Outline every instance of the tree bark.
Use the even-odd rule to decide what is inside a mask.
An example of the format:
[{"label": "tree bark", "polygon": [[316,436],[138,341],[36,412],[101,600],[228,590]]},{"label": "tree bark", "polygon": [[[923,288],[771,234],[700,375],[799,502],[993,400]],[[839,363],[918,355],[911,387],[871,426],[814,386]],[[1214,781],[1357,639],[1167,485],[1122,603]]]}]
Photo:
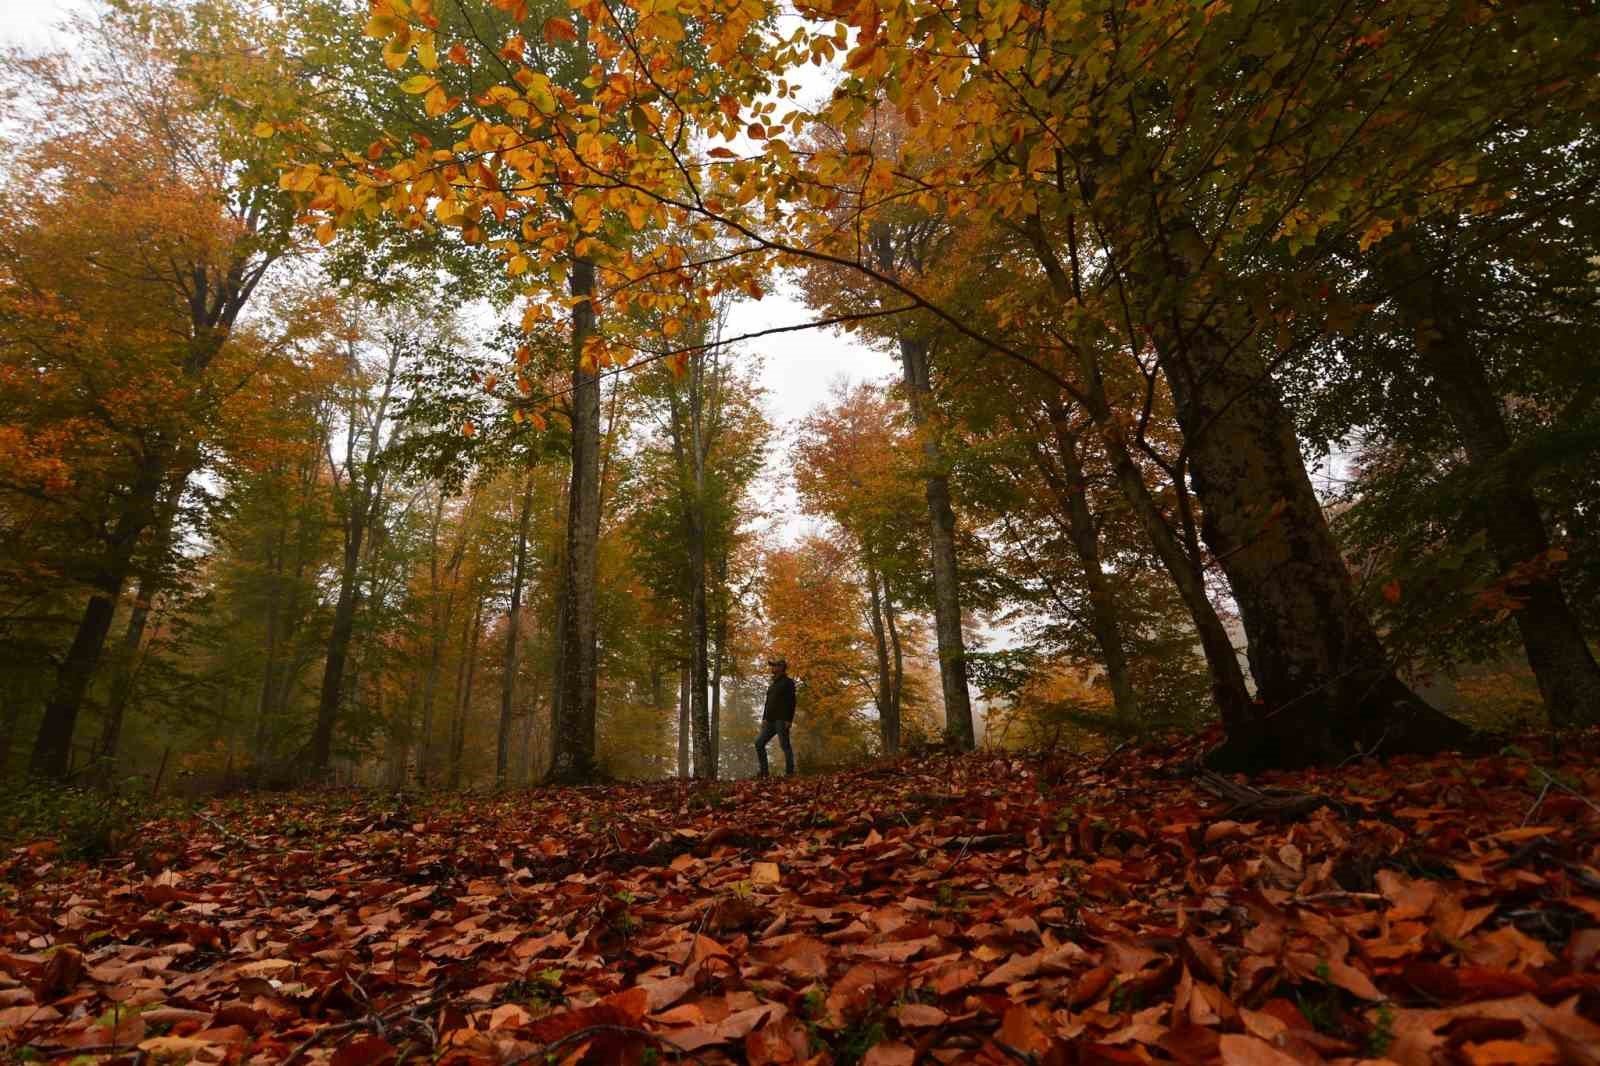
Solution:
[{"label": "tree bark", "polygon": [[596,774],[597,635],[596,592],[600,514],[599,448],[600,386],[598,368],[584,360],[585,341],[594,333],[595,317],[590,299],[594,293],[595,269],[591,261],[574,259],[570,287],[577,302],[573,308],[572,433],[572,466],[566,542],[566,579],[563,583],[560,692],[551,780],[569,783],[591,780]]},{"label": "tree bark", "polygon": [[533,499],[534,477],[531,469],[527,474],[520,508],[502,666],[501,705],[497,744],[496,785],[502,787],[506,784],[511,742],[522,590],[526,564],[528,533]]},{"label": "tree bark", "polygon": [[924,481],[929,521],[929,541],[934,593],[935,628],[947,733],[959,747],[970,751],[976,743],[970,696],[962,618],[960,581],[955,545],[955,520],[942,446],[933,426],[930,354],[926,342],[902,336],[899,341],[904,382],[910,411],[921,440],[925,468]]},{"label": "tree bark", "polygon": [[451,725],[448,786],[452,791],[460,788],[466,721],[471,706],[482,625],[484,598],[479,594],[475,605],[466,639],[465,655],[459,676],[458,691],[459,697]]},{"label": "tree bark", "polygon": [[879,573],[869,561],[866,570],[869,593],[868,609],[874,644],[877,678],[874,699],[878,713],[880,738],[886,756],[893,757],[899,754],[899,725],[894,697],[889,648],[884,617],[884,606]]},{"label": "tree bark", "polygon": [[679,670],[678,718],[677,742],[678,778],[687,780],[691,774],[691,684],[692,669],[684,664]]},{"label": "tree bark", "polygon": [[345,539],[339,592],[327,649],[316,723],[308,751],[307,769],[315,775],[326,773],[331,755],[333,734],[344,691],[345,671],[355,620],[361,551],[365,532],[365,520],[353,519]]},{"label": "tree bark", "polygon": [[165,472],[165,462],[158,446],[144,457],[128,498],[107,540],[106,553],[90,586],[92,590],[67,653],[58,666],[56,682],[47,703],[31,755],[30,771],[34,776],[60,780],[69,775],[71,747],[76,724],[87,691],[102,656],[116,608],[131,568],[137,541],[155,519],[158,496]]},{"label": "tree bark", "polygon": [[1407,281],[1394,291],[1404,320],[1410,326],[1426,368],[1438,387],[1438,396],[1455,427],[1466,458],[1477,471],[1478,517],[1503,575],[1519,575],[1508,582],[1511,592],[1524,604],[1513,616],[1552,725],[1562,729],[1600,723],[1600,669],[1551,564],[1546,564],[1550,545],[1539,502],[1529,482],[1510,461],[1515,447],[1500,404],[1470,331],[1458,312],[1460,301],[1448,291],[1448,272],[1424,262],[1421,256],[1406,256],[1398,262]]},{"label": "tree bark", "polygon": [[1162,337],[1162,359],[1192,462],[1194,488],[1203,506],[1202,536],[1227,575],[1248,637],[1250,662],[1260,703],[1246,724],[1234,729],[1212,759],[1217,768],[1295,767],[1339,762],[1359,753],[1429,752],[1465,741],[1467,730],[1425,703],[1398,679],[1355,592],[1304,466],[1293,427],[1260,356],[1249,345],[1230,351],[1196,332],[1186,339]]},{"label": "tree bark", "polygon": [[139,574],[128,624],[123,637],[121,653],[109,696],[96,756],[103,765],[107,785],[113,778],[126,709],[131,699],[138,671],[141,650],[153,600],[160,586],[160,571],[165,555],[171,550],[171,540],[182,496],[192,472],[192,463],[179,463],[180,467],[169,476],[167,488],[160,502],[148,550],[149,562]]},{"label": "tree bark", "polygon": [[1056,459],[1060,466],[1059,474],[1036,441],[1031,443],[1036,464],[1066,518],[1069,533],[1089,597],[1091,629],[1100,650],[1117,717],[1125,731],[1135,731],[1140,725],[1140,714],[1131,679],[1123,636],[1123,623],[1109,579],[1103,569],[1098,531],[1087,500],[1087,483],[1079,453],[1079,440],[1069,424],[1065,409],[1054,403],[1050,412]]},{"label": "tree bark", "polygon": [[[1096,426],[1120,491],[1129,503],[1189,611],[1211,675],[1212,696],[1227,731],[1245,733],[1251,729],[1255,710],[1236,652],[1207,591],[1200,558],[1184,550],[1155,501],[1128,446],[1122,426],[1111,407],[1097,358],[1088,347],[1078,346],[1080,398]],[[1070,221],[1068,238],[1071,255],[1070,275],[1037,225],[1033,231],[1035,251],[1055,294],[1062,303],[1081,302],[1076,221]]]},{"label": "tree bark", "polygon": [[899,754],[901,747],[904,680],[904,658],[894,603],[893,593],[886,577],[880,576],[883,587],[884,621],[891,651],[890,696],[890,713],[885,734],[886,753],[892,756]]},{"label": "tree bark", "polygon": [[714,631],[715,635],[710,696],[710,757],[714,778],[720,776],[720,727],[722,682],[726,651],[727,629],[727,610],[725,584],[726,566],[725,559],[719,559],[717,568],[721,602]]}]

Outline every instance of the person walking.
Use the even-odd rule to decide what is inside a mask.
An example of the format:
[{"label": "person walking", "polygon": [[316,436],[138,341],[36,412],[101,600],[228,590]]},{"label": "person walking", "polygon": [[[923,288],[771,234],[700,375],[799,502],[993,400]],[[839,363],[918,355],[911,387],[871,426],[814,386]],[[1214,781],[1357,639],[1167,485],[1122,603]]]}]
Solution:
[{"label": "person walking", "polygon": [[790,738],[790,730],[796,707],[796,688],[794,680],[787,675],[787,662],[780,658],[769,660],[771,679],[766,694],[762,726],[755,743],[759,767],[758,776],[764,778],[770,776],[766,748],[773,737],[777,737],[785,757],[787,776],[795,773],[795,760]]}]

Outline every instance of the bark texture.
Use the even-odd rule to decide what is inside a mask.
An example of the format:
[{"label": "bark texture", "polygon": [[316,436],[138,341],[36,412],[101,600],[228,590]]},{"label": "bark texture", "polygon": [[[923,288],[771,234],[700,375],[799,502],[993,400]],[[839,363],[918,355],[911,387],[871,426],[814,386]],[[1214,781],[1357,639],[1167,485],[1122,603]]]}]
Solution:
[{"label": "bark texture", "polygon": [[1168,347],[1162,358],[1192,461],[1194,486],[1203,506],[1202,535],[1228,577],[1249,641],[1249,659],[1260,702],[1247,722],[1229,728],[1227,741],[1213,758],[1217,768],[1291,767],[1339,762],[1354,755],[1433,751],[1466,741],[1466,729],[1425,703],[1397,678],[1355,591],[1306,472],[1293,429],[1264,364],[1253,348],[1207,347],[1198,336]]},{"label": "bark texture", "polygon": [[550,780],[569,783],[589,781],[596,775],[597,647],[596,590],[600,517],[600,380],[597,368],[583,360],[585,341],[594,332],[595,318],[589,299],[594,293],[595,269],[592,263],[578,258],[573,264],[570,289],[579,302],[573,307],[573,360],[571,404],[572,460],[562,597],[557,713],[554,725],[554,752]]},{"label": "bark texture", "polygon": [[921,439],[925,471],[924,486],[929,518],[929,544],[934,593],[935,628],[947,733],[957,745],[969,751],[975,744],[975,730],[969,689],[959,573],[955,543],[955,517],[942,446],[933,426],[930,354],[927,342],[903,336],[899,342],[904,384],[912,417]]}]

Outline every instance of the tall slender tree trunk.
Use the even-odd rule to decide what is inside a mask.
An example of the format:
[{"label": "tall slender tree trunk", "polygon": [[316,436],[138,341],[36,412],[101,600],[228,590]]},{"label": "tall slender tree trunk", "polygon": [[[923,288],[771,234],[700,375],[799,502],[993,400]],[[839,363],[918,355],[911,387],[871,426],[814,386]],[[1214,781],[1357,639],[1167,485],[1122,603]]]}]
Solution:
[{"label": "tall slender tree trunk", "polygon": [[971,705],[962,618],[960,580],[955,547],[955,519],[941,442],[935,431],[932,408],[930,353],[926,342],[904,337],[899,340],[904,384],[913,421],[917,427],[923,450],[925,496],[928,508],[930,553],[934,591],[935,626],[947,734],[962,748],[969,750],[975,746],[975,730]]},{"label": "tall slender tree trunk", "polygon": [[[710,759],[715,771],[713,776],[720,776],[720,730],[722,682],[726,651],[727,629],[727,607],[725,601],[718,613],[712,662],[709,739],[711,752]],[[725,579],[725,561],[719,560],[718,571],[720,581]]]},{"label": "tall slender tree trunk", "polygon": [[877,679],[875,702],[878,713],[880,737],[885,755],[892,757],[899,754],[899,725],[895,703],[890,661],[890,653],[884,616],[884,603],[879,572],[869,561],[866,571],[869,591],[868,607],[875,652]]},{"label": "tall slender tree trunk", "polygon": [[122,647],[107,704],[96,756],[105,766],[106,785],[113,779],[125,714],[133,692],[152,603],[160,588],[160,569],[171,544],[180,502],[192,471],[192,463],[182,463],[168,478],[168,484],[160,502],[148,549],[149,563],[139,573],[128,624],[123,636]]},{"label": "tall slender tree trunk", "polygon": [[440,586],[439,536],[445,503],[445,494],[440,488],[430,528],[429,547],[429,654],[420,675],[421,702],[416,774],[418,785],[426,787],[428,780],[434,723],[434,701],[448,620],[448,606],[441,616],[439,599]]},{"label": "tall slender tree trunk", "polygon": [[677,742],[678,778],[687,779],[691,774],[691,725],[690,721],[691,685],[692,669],[687,665],[682,665],[679,671],[678,719]]},{"label": "tall slender tree trunk", "polygon": [[[1129,448],[1122,425],[1112,409],[1098,361],[1092,350],[1080,345],[1078,352],[1081,398],[1098,431],[1117,484],[1174,583],[1192,619],[1211,676],[1212,696],[1227,731],[1245,733],[1251,731],[1255,709],[1234,646],[1209,596],[1200,559],[1185,550],[1158,507]],[[1042,228],[1035,228],[1035,250],[1056,297],[1064,304],[1081,300],[1076,221],[1070,223],[1071,274],[1044,239]]]},{"label": "tall slender tree trunk", "polygon": [[691,724],[694,742],[693,773],[697,779],[715,779],[715,767],[712,752],[709,699],[709,626],[706,581],[704,526],[696,522],[690,546],[690,558],[692,590],[691,609],[693,624],[690,673],[691,681]]},{"label": "tall slender tree trunk", "polygon": [[596,592],[600,514],[599,450],[600,384],[598,368],[584,359],[585,343],[595,330],[595,314],[590,299],[594,295],[595,267],[591,261],[574,259],[570,287],[577,302],[573,308],[572,435],[572,465],[566,544],[566,574],[563,582],[560,693],[554,740],[555,747],[551,778],[565,783],[591,780],[596,772],[597,637]]},{"label": "tall slender tree trunk", "polygon": [[531,468],[526,476],[518,520],[518,528],[502,665],[501,706],[497,745],[496,784],[503,787],[507,782],[513,717],[522,592],[526,565],[528,534],[533,501],[534,476]]},{"label": "tall slender tree trunk", "polygon": [[352,521],[345,540],[339,590],[327,650],[316,721],[308,752],[307,769],[314,775],[324,774],[329,766],[336,723],[345,688],[345,674],[356,614],[360,573],[361,549],[365,531],[365,523],[358,518]]},{"label": "tall slender tree trunk", "polygon": [[102,656],[119,598],[130,572],[137,541],[156,518],[157,501],[166,470],[161,448],[153,448],[141,463],[133,486],[107,541],[106,552],[95,578],[72,642],[57,669],[55,685],[47,702],[29,763],[32,775],[60,780],[68,777],[73,736],[84,699]]},{"label": "tall slender tree trunk", "polygon": [[1551,548],[1540,505],[1529,482],[1511,461],[1514,445],[1504,414],[1470,330],[1462,320],[1449,290],[1448,270],[1435,268],[1415,254],[1396,258],[1406,283],[1395,287],[1402,316],[1415,334],[1424,365],[1437,384],[1437,394],[1452,422],[1468,459],[1477,472],[1478,514],[1502,574],[1525,573],[1511,588],[1523,605],[1513,616],[1551,722],[1556,727],[1577,727],[1600,722],[1600,669],[1551,564],[1544,563]]},{"label": "tall slender tree trunk", "polygon": [[1032,442],[1036,464],[1066,518],[1067,529],[1080,565],[1080,572],[1088,592],[1091,629],[1103,660],[1117,718],[1125,731],[1137,729],[1140,717],[1130,674],[1123,634],[1123,622],[1109,578],[1103,567],[1096,524],[1088,504],[1087,483],[1079,451],[1079,441],[1060,405],[1053,405],[1050,411],[1058,472],[1037,442]]},{"label": "tall slender tree trunk", "polygon": [[471,707],[481,632],[484,597],[480,594],[476,601],[468,633],[464,635],[466,643],[465,657],[461,667],[458,702],[452,719],[450,741],[448,787],[453,790],[459,789],[461,783],[466,721]]},{"label": "tall slender tree trunk", "polygon": [[890,714],[885,735],[886,752],[891,756],[899,754],[901,748],[904,683],[904,656],[894,601],[893,591],[886,577],[880,576],[883,587],[884,622],[891,652],[890,691]]}]

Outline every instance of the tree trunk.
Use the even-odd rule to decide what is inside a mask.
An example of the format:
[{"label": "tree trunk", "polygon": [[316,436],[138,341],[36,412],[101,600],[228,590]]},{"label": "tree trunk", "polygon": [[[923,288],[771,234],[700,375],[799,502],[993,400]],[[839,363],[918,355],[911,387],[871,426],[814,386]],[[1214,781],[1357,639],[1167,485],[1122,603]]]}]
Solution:
[{"label": "tree trunk", "polygon": [[890,696],[890,711],[884,730],[886,754],[894,756],[899,754],[901,745],[903,700],[904,660],[892,590],[886,578],[882,578],[884,621],[891,651]]},{"label": "tree trunk", "polygon": [[279,525],[276,542],[270,553],[271,567],[266,608],[266,623],[265,644],[261,684],[258,696],[254,737],[251,750],[253,783],[259,786],[268,753],[268,724],[270,715],[275,706],[275,686],[278,666],[279,630],[279,601],[281,590],[284,545],[286,538],[285,527]]},{"label": "tree trunk", "polygon": [[[1092,349],[1079,345],[1078,356],[1081,398],[1098,430],[1120,491],[1129,503],[1189,611],[1211,675],[1213,699],[1228,733],[1251,732],[1255,710],[1235,649],[1207,593],[1200,558],[1185,551],[1160,511],[1129,449],[1122,426],[1111,407],[1099,365]],[[1034,228],[1034,243],[1037,257],[1048,277],[1055,296],[1064,304],[1081,301],[1076,220],[1069,222],[1068,242],[1071,249],[1071,275],[1045,239],[1041,225]]]},{"label": "tree trunk", "polygon": [[[439,598],[440,583],[439,550],[439,531],[442,523],[445,495],[441,488],[438,492],[435,511],[430,528],[429,561],[429,652],[421,681],[421,708],[417,754],[416,776],[419,786],[426,787],[429,775],[434,723],[434,702],[446,633],[449,622],[448,603],[441,617]],[[449,595],[453,600],[454,588]]]},{"label": "tree trunk", "polygon": [[1395,294],[1403,316],[1416,338],[1425,365],[1438,387],[1438,396],[1455,427],[1463,450],[1477,473],[1478,515],[1502,574],[1526,574],[1509,582],[1511,592],[1524,604],[1513,616],[1552,725],[1560,729],[1600,723],[1600,669],[1556,576],[1555,567],[1544,562],[1551,547],[1538,500],[1528,481],[1510,462],[1514,446],[1501,406],[1469,330],[1454,309],[1460,305],[1447,290],[1448,276],[1413,255],[1399,261],[1409,283],[1397,287]]},{"label": "tree trunk", "polygon": [[594,333],[595,319],[591,298],[594,290],[595,268],[591,261],[574,259],[570,287],[578,303],[573,307],[572,436],[572,466],[566,546],[566,580],[563,586],[560,693],[551,779],[569,783],[591,780],[596,772],[597,635],[596,592],[600,514],[599,450],[600,384],[598,368],[584,359],[585,342]]},{"label": "tree trunk", "polygon": [[1232,350],[1196,332],[1185,338],[1160,337],[1163,363],[1192,461],[1194,487],[1203,507],[1202,534],[1228,578],[1248,637],[1250,662],[1261,705],[1245,725],[1229,728],[1227,741],[1212,759],[1219,768],[1294,767],[1338,762],[1360,753],[1430,752],[1466,740],[1466,729],[1426,704],[1397,678],[1357,597],[1303,464],[1294,430],[1258,353],[1247,345]]},{"label": "tree trunk", "polygon": [[1059,475],[1037,442],[1030,442],[1038,468],[1066,518],[1068,533],[1077,556],[1090,603],[1090,626],[1101,655],[1118,720],[1125,731],[1132,732],[1140,726],[1140,713],[1131,680],[1123,635],[1123,623],[1110,582],[1102,566],[1098,531],[1087,501],[1087,483],[1079,453],[1079,442],[1068,421],[1065,409],[1054,403],[1050,413]]},{"label": "tree trunk", "polygon": [[[725,602],[716,623],[710,695],[710,760],[714,769],[713,777],[720,777],[720,727],[722,682],[726,650],[727,628],[726,606]],[[719,566],[720,573],[726,567]]]},{"label": "tree trunk", "polygon": [[691,727],[690,696],[692,670],[688,665],[680,666],[679,680],[677,746],[678,774],[679,779],[686,779],[690,777],[691,769]]},{"label": "tree trunk", "polygon": [[947,734],[961,749],[970,750],[975,746],[975,731],[971,706],[961,608],[960,582],[955,546],[955,518],[941,444],[934,430],[932,415],[931,370],[927,343],[902,337],[899,342],[904,382],[911,413],[922,443],[934,596],[935,627]]},{"label": "tree trunk", "polygon": [[345,670],[355,622],[362,542],[366,528],[361,520],[353,518],[345,543],[339,593],[327,650],[316,723],[309,748],[306,769],[314,776],[324,775],[328,769],[337,717],[344,693]]},{"label": "tree trunk", "polygon": [[484,597],[478,596],[466,640],[465,656],[460,676],[459,697],[451,727],[449,762],[448,786],[452,791],[460,788],[466,722],[471,705],[477,663],[478,647],[481,634]]},{"label": "tree trunk", "polygon": [[506,784],[510,749],[518,649],[517,644],[520,625],[522,586],[526,564],[528,533],[533,499],[534,477],[531,468],[527,475],[520,510],[502,666],[501,707],[497,744],[496,785],[502,787]]},{"label": "tree trunk", "polygon": [[107,785],[112,781],[126,709],[131,699],[138,671],[141,650],[153,600],[160,586],[160,568],[170,547],[180,502],[192,471],[190,463],[180,463],[181,468],[169,475],[167,488],[160,502],[148,550],[149,562],[139,575],[127,628],[124,634],[117,672],[112,684],[97,752],[98,760],[103,763]]},{"label": "tree trunk", "polygon": [[166,469],[159,449],[153,449],[141,463],[135,483],[107,542],[106,556],[91,586],[93,590],[86,604],[72,642],[57,669],[56,683],[47,701],[30,760],[30,772],[38,778],[66,779],[75,727],[86,693],[102,656],[117,604],[130,571],[137,541],[155,519],[157,500]]},{"label": "tree trunk", "polygon": [[879,575],[875,567],[869,563],[866,569],[869,592],[869,615],[874,644],[877,678],[874,699],[878,713],[880,737],[885,755],[892,757],[898,755],[899,723],[895,719],[889,648],[887,640]]},{"label": "tree trunk", "polygon": [[692,590],[691,609],[693,620],[691,659],[691,722],[694,742],[693,772],[696,779],[713,779],[716,774],[712,754],[709,700],[709,647],[710,637],[707,598],[704,526],[697,522],[694,526],[690,549],[690,559]]}]

